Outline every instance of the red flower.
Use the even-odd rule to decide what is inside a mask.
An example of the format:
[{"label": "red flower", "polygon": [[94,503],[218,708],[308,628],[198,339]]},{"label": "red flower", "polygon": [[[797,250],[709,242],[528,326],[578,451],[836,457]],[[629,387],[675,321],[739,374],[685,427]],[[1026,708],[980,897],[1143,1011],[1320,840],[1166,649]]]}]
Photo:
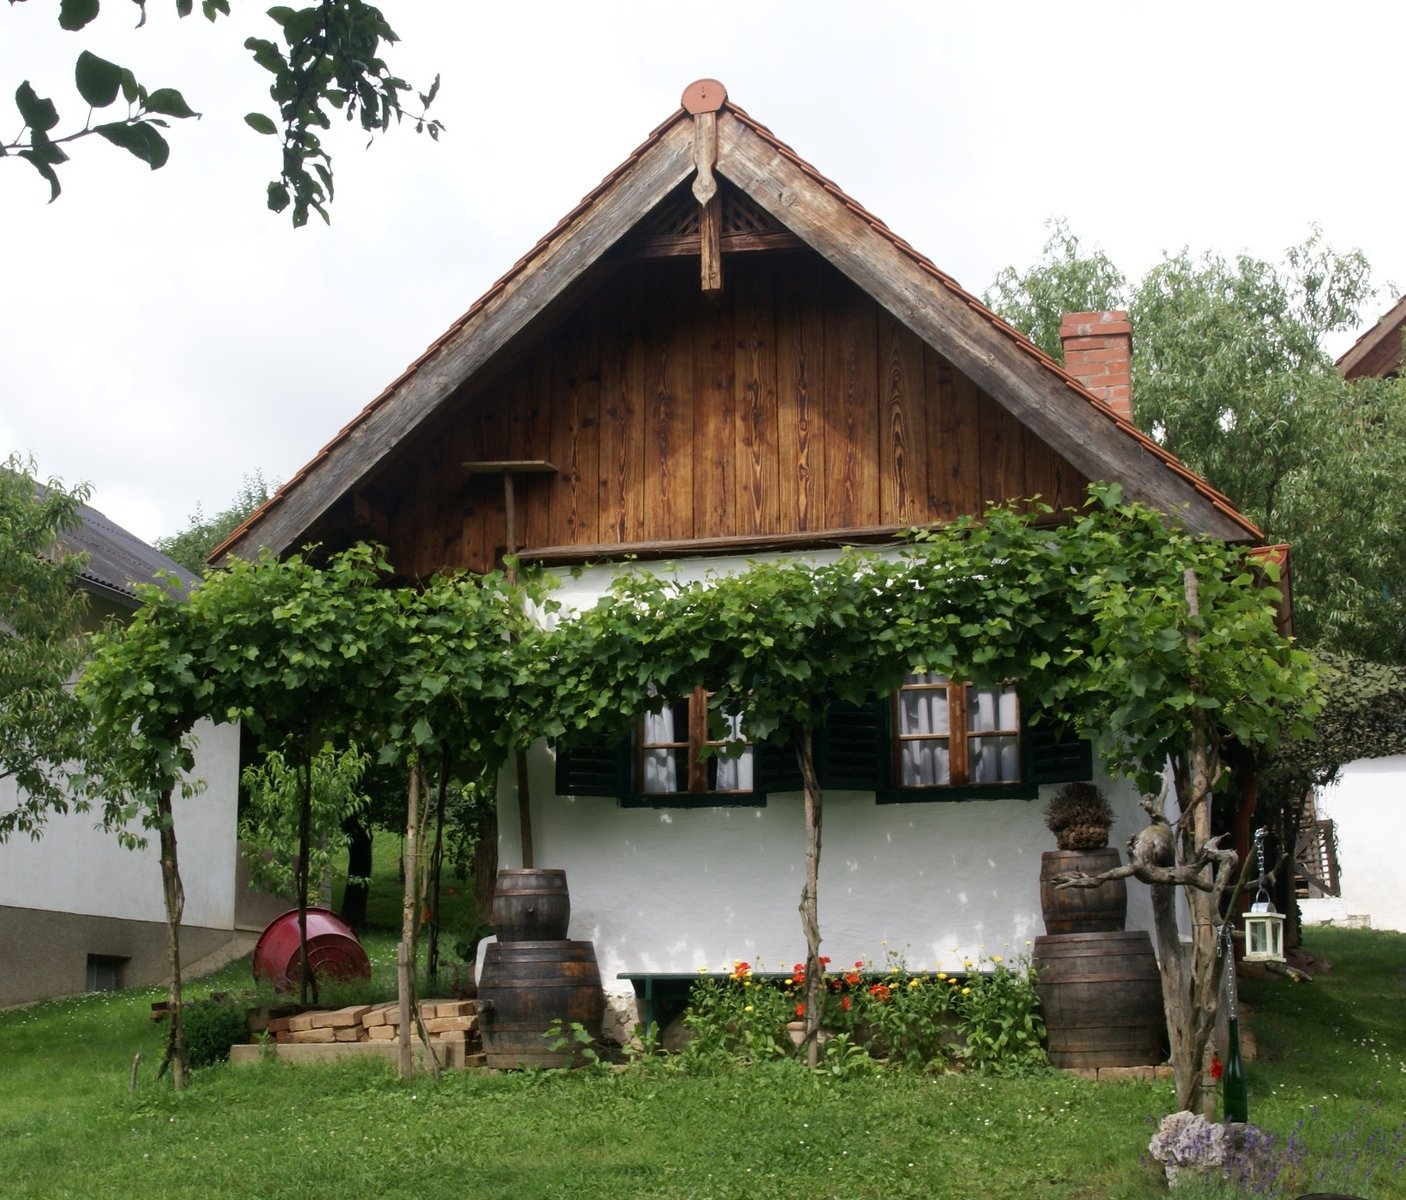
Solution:
[{"label": "red flower", "polygon": [[854,972],[849,972],[844,977],[845,983],[852,986],[860,983],[861,979],[860,975]]},{"label": "red flower", "polygon": [[854,964],[856,970],[863,968],[864,964],[864,960],[856,960]]},{"label": "red flower", "polygon": [[819,956],[818,960],[822,967],[828,966],[831,961],[830,956]]},{"label": "red flower", "polygon": [[803,1002],[796,1005],[795,1012],[795,1016],[799,1019],[804,1018],[805,1014],[805,1006]]},{"label": "red flower", "polygon": [[868,990],[869,994],[882,1003],[887,1003],[891,998],[891,988],[886,984],[880,982],[872,985]]},{"label": "red flower", "polygon": [[844,995],[841,1000],[841,1007],[843,1011],[849,1011],[852,1006],[852,998],[848,995]]},{"label": "red flower", "polygon": [[1221,1080],[1224,1070],[1224,1065],[1219,1058],[1217,1054],[1213,1052],[1210,1068],[1210,1073],[1213,1080],[1217,1081]]}]

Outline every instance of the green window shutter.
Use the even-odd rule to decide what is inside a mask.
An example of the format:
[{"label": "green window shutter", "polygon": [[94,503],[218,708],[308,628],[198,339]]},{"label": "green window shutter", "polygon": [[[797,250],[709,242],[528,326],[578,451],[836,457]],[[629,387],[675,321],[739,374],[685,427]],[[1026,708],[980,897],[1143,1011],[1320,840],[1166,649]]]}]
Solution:
[{"label": "green window shutter", "polygon": [[1033,784],[1075,782],[1091,779],[1093,774],[1092,743],[1080,737],[1035,703],[1031,703],[1024,708],[1023,755],[1023,775]]},{"label": "green window shutter", "polygon": [[794,745],[788,741],[782,742],[778,737],[754,745],[754,791],[763,795],[774,793],[801,792],[804,787]]},{"label": "green window shutter", "polygon": [[558,744],[555,775],[556,795],[597,796],[626,800],[630,793],[630,761],[632,741],[626,738],[615,742],[596,743]]},{"label": "green window shutter", "polygon": [[887,773],[889,729],[888,701],[883,699],[856,706],[844,701],[833,701],[828,708],[818,756],[821,782],[826,789],[876,791],[885,785]]}]

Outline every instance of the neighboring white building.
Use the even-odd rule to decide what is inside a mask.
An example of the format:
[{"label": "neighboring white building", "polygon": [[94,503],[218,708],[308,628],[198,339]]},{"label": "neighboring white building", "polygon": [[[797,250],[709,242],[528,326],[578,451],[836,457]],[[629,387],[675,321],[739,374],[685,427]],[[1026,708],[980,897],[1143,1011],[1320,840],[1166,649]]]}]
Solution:
[{"label": "neighboring white building", "polygon": [[1318,799],[1318,816],[1333,821],[1337,842],[1337,870],[1340,895],[1300,900],[1303,922],[1359,925],[1406,932],[1406,872],[1401,847],[1406,844],[1406,802],[1402,801],[1406,783],[1406,755],[1357,760],[1344,767],[1337,783],[1321,790]]},{"label": "neighboring white building", "polygon": [[[124,850],[114,835],[101,829],[94,812],[51,816],[37,842],[19,834],[0,846],[0,1007],[66,994],[161,982],[166,976],[166,931],[160,865],[155,836],[146,850]],[[197,773],[207,784],[201,796],[175,804],[178,848],[186,897],[182,933],[183,962],[190,965],[229,946],[237,938],[236,815],[240,743],[238,727],[205,723],[198,727]],[[82,507],[82,528],[65,534],[64,541],[90,556],[81,581],[90,594],[90,619],[94,629],[109,619],[127,619],[138,605],[133,583],[154,581],[157,570],[171,571],[188,585],[195,577],[90,507]],[[14,782],[0,779],[0,809],[15,803]]]},{"label": "neighboring white building", "polygon": [[[1337,782],[1319,791],[1316,816],[1333,822],[1337,853],[1328,866],[1339,894],[1299,900],[1304,923],[1334,923],[1406,931],[1406,871],[1400,848],[1406,835],[1406,754],[1352,761],[1343,768]],[[1406,297],[1402,297],[1378,322],[1362,334],[1336,365],[1346,379],[1395,377],[1400,373],[1403,359],[1403,332],[1406,328]]]}]

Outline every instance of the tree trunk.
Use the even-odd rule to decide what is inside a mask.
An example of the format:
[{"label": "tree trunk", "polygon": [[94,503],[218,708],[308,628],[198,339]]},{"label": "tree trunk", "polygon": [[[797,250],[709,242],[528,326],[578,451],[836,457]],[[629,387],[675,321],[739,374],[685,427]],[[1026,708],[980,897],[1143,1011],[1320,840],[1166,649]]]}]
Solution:
[{"label": "tree trunk", "polygon": [[427,946],[427,977],[432,980],[437,979],[440,933],[440,901],[443,852],[443,833],[449,773],[448,755],[444,755],[441,762],[437,790],[434,839],[430,857],[429,872],[429,932]]},{"label": "tree trunk", "polygon": [[818,876],[821,848],[822,806],[823,796],[814,764],[812,730],[793,727],[792,734],[804,786],[805,804],[806,874],[799,907],[806,944],[805,1030],[803,1040],[808,1064],[813,1067],[819,1062],[819,1034],[823,1012],[823,970],[819,953],[821,939],[818,916]]},{"label": "tree trunk", "polygon": [[[1190,747],[1186,760],[1177,772],[1182,813],[1176,827],[1176,856],[1178,865],[1200,865],[1195,874],[1209,873],[1205,886],[1184,886],[1191,918],[1191,946],[1183,946],[1175,929],[1175,898],[1163,898],[1154,908],[1160,952],[1167,953],[1174,966],[1162,965],[1163,994],[1179,1108],[1196,1113],[1202,1106],[1202,1088],[1208,1049],[1216,1018],[1223,963],[1219,951],[1223,917],[1219,909],[1226,885],[1224,859],[1217,866],[1205,860],[1204,852],[1212,840],[1211,813],[1216,767],[1204,709],[1193,706],[1190,711]],[[1189,617],[1194,621],[1200,610],[1195,573],[1186,571],[1184,581]],[[1199,636],[1190,621],[1186,639],[1194,661]],[[1193,666],[1192,690],[1198,690]]]},{"label": "tree trunk", "polygon": [[417,913],[416,909],[418,885],[420,772],[418,758],[412,757],[407,792],[407,810],[404,861],[405,883],[403,893],[402,936],[398,954],[398,999],[401,1018],[398,1031],[400,1075],[408,1079],[412,1073],[411,1030],[410,1014],[413,1010],[413,953]]},{"label": "tree trunk", "polygon": [[302,783],[300,800],[298,865],[297,874],[300,977],[300,1002],[306,1006],[310,988],[313,1002],[317,1002],[319,991],[318,983],[310,967],[307,951],[307,915],[310,867],[310,845],[312,766],[310,748],[305,742],[301,747],[299,774]]},{"label": "tree trunk", "polygon": [[176,832],[173,821],[172,788],[167,788],[158,795],[157,808],[160,824],[160,860],[167,927],[168,966],[170,971],[169,998],[170,1006],[168,1040],[164,1064],[170,1065],[174,1090],[183,1090],[187,1083],[188,1069],[183,1023],[180,942],[180,927],[183,915],[184,893],[178,863]]},{"label": "tree trunk", "polygon": [[340,913],[343,920],[358,933],[364,932],[367,920],[368,881],[373,868],[373,839],[371,831],[358,816],[348,816],[341,825],[348,839],[347,881]]}]

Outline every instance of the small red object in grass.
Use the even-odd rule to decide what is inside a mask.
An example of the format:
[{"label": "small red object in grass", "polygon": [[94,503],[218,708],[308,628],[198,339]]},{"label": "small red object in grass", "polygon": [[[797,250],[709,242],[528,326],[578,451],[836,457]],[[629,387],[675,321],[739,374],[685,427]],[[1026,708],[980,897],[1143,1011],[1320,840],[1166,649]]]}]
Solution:
[{"label": "small red object in grass", "polygon": [[1211,1076],[1214,1081],[1219,1081],[1222,1077],[1224,1070],[1224,1065],[1219,1058],[1218,1055],[1213,1052],[1210,1068],[1210,1072]]}]

